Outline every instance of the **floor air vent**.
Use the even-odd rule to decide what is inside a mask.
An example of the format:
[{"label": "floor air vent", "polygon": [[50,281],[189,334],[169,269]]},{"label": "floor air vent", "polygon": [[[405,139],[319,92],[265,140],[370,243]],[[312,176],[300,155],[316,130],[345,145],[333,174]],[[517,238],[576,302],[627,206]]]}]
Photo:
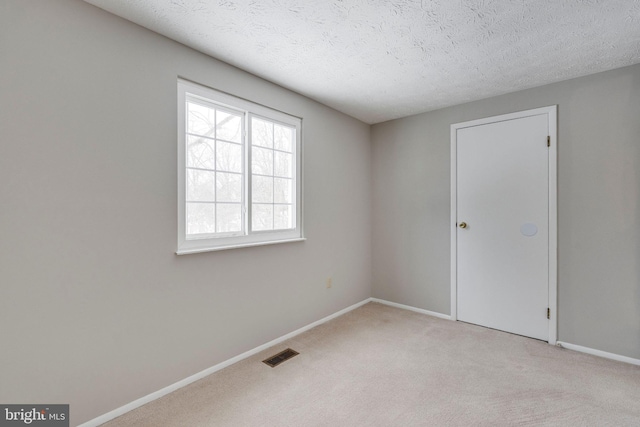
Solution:
[{"label": "floor air vent", "polygon": [[289,348],[263,361],[266,364],[272,367],[274,367],[287,360],[299,354],[299,353]]}]

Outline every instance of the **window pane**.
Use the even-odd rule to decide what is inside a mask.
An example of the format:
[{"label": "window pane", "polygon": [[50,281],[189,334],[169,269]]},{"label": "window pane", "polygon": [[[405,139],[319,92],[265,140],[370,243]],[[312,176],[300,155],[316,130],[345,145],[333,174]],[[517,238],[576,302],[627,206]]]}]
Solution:
[{"label": "window pane", "polygon": [[231,204],[219,203],[217,206],[217,232],[227,232],[242,231],[241,204]]},{"label": "window pane", "polygon": [[242,176],[239,174],[216,172],[216,182],[217,186],[216,199],[217,202],[242,202]]},{"label": "window pane", "polygon": [[274,145],[276,149],[285,151],[292,152],[293,130],[292,128],[287,127],[279,125],[274,125],[274,133],[275,145]]},{"label": "window pane", "polygon": [[209,169],[215,169],[214,154],[215,144],[213,140],[191,136],[187,137],[187,166],[191,167]]},{"label": "window pane", "polygon": [[273,156],[274,152],[273,150],[255,147],[252,147],[252,173],[256,174],[269,175],[273,175]]},{"label": "window pane", "polygon": [[252,230],[256,231],[265,230],[273,230],[273,205],[253,204],[252,207]]},{"label": "window pane", "polygon": [[232,114],[218,110],[217,113],[217,131],[216,138],[234,142],[241,142],[242,133],[241,116]]},{"label": "window pane", "polygon": [[234,144],[221,141],[217,141],[216,169],[223,171],[238,172],[242,172],[242,146],[238,144]]},{"label": "window pane", "polygon": [[250,121],[252,121],[252,144],[255,145],[273,148],[273,123],[262,120],[260,119],[254,118]]},{"label": "window pane", "polygon": [[294,228],[293,221],[293,216],[292,212],[293,210],[291,205],[274,205],[274,229],[289,229]]},{"label": "window pane", "polygon": [[187,169],[187,201],[215,201],[215,172]]},{"label": "window pane", "polygon": [[207,204],[201,203],[186,203],[186,216],[187,220],[186,227],[186,234],[191,235],[198,234],[211,233],[215,233],[215,204],[211,203]]},{"label": "window pane", "polygon": [[292,203],[291,193],[292,182],[294,182],[290,179],[274,178],[274,203]]},{"label": "window pane", "polygon": [[187,102],[188,120],[188,132],[205,136],[214,137],[215,129],[215,109],[210,108],[197,104],[191,102]]},{"label": "window pane", "polygon": [[252,178],[252,201],[255,203],[273,203],[273,178],[270,177],[254,176]]},{"label": "window pane", "polygon": [[292,177],[292,154],[285,153],[279,152],[274,152],[274,158],[275,168],[274,175],[282,177]]}]

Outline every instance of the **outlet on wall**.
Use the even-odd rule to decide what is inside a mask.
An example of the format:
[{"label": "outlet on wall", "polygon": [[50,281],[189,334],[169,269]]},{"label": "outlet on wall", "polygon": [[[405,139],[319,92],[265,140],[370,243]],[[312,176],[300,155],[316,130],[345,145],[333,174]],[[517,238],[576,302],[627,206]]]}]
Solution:
[{"label": "outlet on wall", "polygon": [[331,277],[326,279],[326,288],[328,289],[332,287],[332,279]]}]

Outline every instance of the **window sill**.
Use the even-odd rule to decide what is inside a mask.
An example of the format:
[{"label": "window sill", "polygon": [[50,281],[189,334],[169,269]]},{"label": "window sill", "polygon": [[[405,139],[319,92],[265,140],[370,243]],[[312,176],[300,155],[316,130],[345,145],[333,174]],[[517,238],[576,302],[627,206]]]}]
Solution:
[{"label": "window sill", "polygon": [[292,238],[294,239],[289,239],[269,241],[260,242],[244,243],[233,245],[214,247],[202,248],[186,249],[175,251],[176,255],[184,255],[197,253],[218,251],[225,250],[241,248],[259,246],[271,245],[285,243],[305,241],[307,238]]}]

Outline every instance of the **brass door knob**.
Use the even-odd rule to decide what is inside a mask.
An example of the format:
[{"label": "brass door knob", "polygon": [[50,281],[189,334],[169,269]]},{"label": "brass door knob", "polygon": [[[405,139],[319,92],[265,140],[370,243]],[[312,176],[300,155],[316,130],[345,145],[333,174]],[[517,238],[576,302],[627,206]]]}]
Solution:
[{"label": "brass door knob", "polygon": [[459,227],[463,229],[467,228],[467,226],[466,222],[461,222],[459,225]]}]

